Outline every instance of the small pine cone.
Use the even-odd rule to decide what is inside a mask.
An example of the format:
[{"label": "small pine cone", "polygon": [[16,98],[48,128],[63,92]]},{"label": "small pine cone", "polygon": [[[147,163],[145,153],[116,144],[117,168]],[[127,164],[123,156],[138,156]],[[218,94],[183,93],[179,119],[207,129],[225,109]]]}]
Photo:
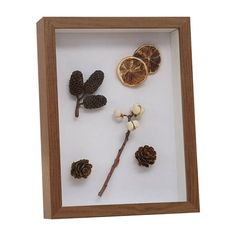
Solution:
[{"label": "small pine cone", "polygon": [[84,86],[84,90],[85,94],[92,94],[99,88],[103,81],[104,77],[104,73],[100,70],[96,70],[89,78],[85,83]]},{"label": "small pine cone", "polygon": [[83,101],[84,108],[88,109],[92,109],[99,108],[105,105],[106,105],[107,101],[106,97],[102,95],[92,95],[85,97]]},{"label": "small pine cone", "polygon": [[92,167],[92,166],[93,165],[89,164],[89,160],[83,159],[76,162],[73,162],[71,166],[71,175],[75,178],[86,178],[90,175]]},{"label": "small pine cone", "polygon": [[139,147],[139,149],[137,150],[135,154],[135,158],[137,159],[140,166],[143,165],[141,166],[149,167],[149,165],[153,165],[156,159],[156,152],[153,147],[146,145],[143,147]]},{"label": "small pine cone", "polygon": [[75,96],[77,96],[81,94],[82,94],[83,90],[83,76],[81,72],[77,70],[73,72],[70,78],[69,85],[69,89],[71,94]]}]

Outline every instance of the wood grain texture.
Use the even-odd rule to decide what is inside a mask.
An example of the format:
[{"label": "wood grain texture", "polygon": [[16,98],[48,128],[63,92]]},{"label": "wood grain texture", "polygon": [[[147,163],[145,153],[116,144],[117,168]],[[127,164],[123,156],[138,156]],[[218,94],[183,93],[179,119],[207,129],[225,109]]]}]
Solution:
[{"label": "wood grain texture", "polygon": [[186,19],[186,22],[183,23],[179,29],[180,47],[181,78],[182,102],[183,119],[184,137],[185,163],[186,169],[187,198],[188,202],[192,204],[194,208],[198,211],[200,211],[199,201],[198,182],[197,164],[196,141],[195,126],[194,103],[193,83],[192,72],[191,37],[190,28],[190,19]]},{"label": "wood grain texture", "polygon": [[[196,147],[193,89],[192,72],[191,49],[190,21],[189,17],[126,17],[122,18],[116,17],[44,17],[37,23],[39,78],[40,106],[41,134],[42,158],[43,182],[44,214],[44,218],[61,218],[82,217],[105,216],[131,215],[169,213],[196,212],[200,211],[199,204]],[[57,82],[56,68],[55,29],[88,29],[86,28],[101,29],[117,28],[175,28],[179,29],[180,49],[181,73],[182,105],[183,113],[184,141],[186,174],[187,202],[155,203],[126,204],[116,205],[82,206],[62,207],[61,179],[60,158],[59,128],[58,107]]]},{"label": "wood grain texture", "polygon": [[44,20],[42,20],[37,24],[38,42],[38,53],[39,75],[40,108],[41,134],[42,169],[43,173],[43,189],[44,211],[44,218],[52,218],[55,213],[61,208],[61,188],[60,165],[59,131],[58,112],[57,85],[56,69],[55,34],[54,28]]}]

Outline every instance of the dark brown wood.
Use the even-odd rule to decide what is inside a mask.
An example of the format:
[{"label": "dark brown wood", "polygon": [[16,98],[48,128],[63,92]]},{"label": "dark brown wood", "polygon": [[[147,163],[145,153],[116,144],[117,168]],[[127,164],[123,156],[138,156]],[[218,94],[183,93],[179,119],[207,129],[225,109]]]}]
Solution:
[{"label": "dark brown wood", "polygon": [[[97,17],[44,17],[37,24],[38,46],[39,78],[40,106],[41,134],[42,158],[43,182],[44,214],[44,218],[61,218],[80,217],[103,216],[131,215],[146,214],[169,213],[192,212],[196,212],[200,211],[199,204],[197,166],[194,109],[192,72],[191,50],[190,18],[186,17],[121,17]],[[187,202],[156,203],[138,204],[107,205],[93,206],[84,206],[62,207],[62,203],[60,161],[59,131],[58,112],[57,82],[56,67],[55,34],[55,29],[69,29],[72,28],[77,29],[84,28],[84,29],[91,28],[97,29],[116,28],[175,28],[179,30],[180,48],[181,74],[182,101],[183,115],[185,158],[187,198]]]}]

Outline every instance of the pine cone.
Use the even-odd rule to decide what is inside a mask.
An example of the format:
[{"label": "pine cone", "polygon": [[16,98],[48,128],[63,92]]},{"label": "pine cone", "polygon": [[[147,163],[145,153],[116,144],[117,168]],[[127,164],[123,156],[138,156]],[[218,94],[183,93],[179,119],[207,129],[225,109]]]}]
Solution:
[{"label": "pine cone", "polygon": [[100,70],[96,70],[89,78],[85,83],[84,86],[84,90],[85,94],[92,94],[99,88],[103,81],[104,77],[104,73]]},{"label": "pine cone", "polygon": [[73,162],[71,166],[71,175],[75,178],[86,178],[90,175],[92,166],[93,165],[89,164],[89,160],[83,159],[76,162]]},{"label": "pine cone", "polygon": [[83,90],[83,76],[81,72],[77,70],[73,72],[70,78],[69,85],[69,89],[71,94],[75,96],[77,96],[81,94],[82,94]]},{"label": "pine cone", "polygon": [[99,108],[105,105],[106,105],[107,101],[106,97],[102,95],[92,95],[85,97],[83,101],[84,108],[88,109],[92,109]]},{"label": "pine cone", "polygon": [[156,159],[156,152],[153,147],[146,145],[143,147],[139,147],[139,149],[137,150],[135,154],[135,158],[137,159],[140,166],[143,165],[141,166],[149,167],[149,165],[153,165]]}]

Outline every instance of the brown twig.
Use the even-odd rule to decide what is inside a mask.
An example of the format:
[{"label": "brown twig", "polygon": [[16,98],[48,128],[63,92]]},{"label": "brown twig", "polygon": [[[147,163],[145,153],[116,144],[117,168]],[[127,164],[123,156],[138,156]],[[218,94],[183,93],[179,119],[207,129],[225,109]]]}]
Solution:
[{"label": "brown twig", "polygon": [[84,103],[80,103],[80,101],[84,98],[85,94],[81,94],[83,95],[79,97],[78,95],[77,98],[77,99],[75,111],[75,117],[79,117],[79,110],[80,106]]},{"label": "brown twig", "polygon": [[[115,169],[118,165],[120,160],[120,157],[123,151],[125,146],[128,141],[130,133],[130,131],[128,130],[125,135],[125,138],[119,150],[118,151],[117,155],[109,172],[101,189],[97,195],[101,197],[105,190]],[[129,115],[123,115],[128,118],[128,121],[132,120],[130,119],[135,115],[132,113]]]},{"label": "brown twig", "polygon": [[111,177],[115,169],[118,165],[120,160],[120,157],[128,140],[130,133],[130,131],[127,131],[125,137],[125,138],[121,147],[118,152],[113,164],[110,170],[102,187],[98,194],[98,196],[100,196],[101,197],[106,188]]},{"label": "brown twig", "polygon": [[77,99],[75,111],[75,117],[79,117],[79,112],[80,104],[80,100],[78,96]]}]

